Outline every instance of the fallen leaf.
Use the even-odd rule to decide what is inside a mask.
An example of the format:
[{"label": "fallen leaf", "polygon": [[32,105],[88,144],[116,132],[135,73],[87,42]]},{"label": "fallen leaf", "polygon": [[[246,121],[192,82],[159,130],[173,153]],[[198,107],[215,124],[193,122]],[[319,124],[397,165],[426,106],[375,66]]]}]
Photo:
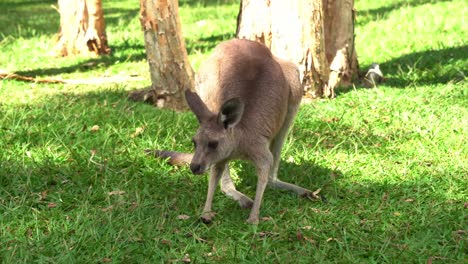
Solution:
[{"label": "fallen leaf", "polygon": [[182,220],[186,220],[190,218],[190,216],[182,214],[183,215],[179,215],[178,214],[177,219]]},{"label": "fallen leaf", "polygon": [[401,216],[401,213],[399,212],[394,212],[393,215],[396,216]]},{"label": "fallen leaf", "polygon": [[132,202],[130,208],[129,206],[128,210],[131,211],[137,208],[138,206],[137,202]]},{"label": "fallen leaf", "polygon": [[32,237],[33,231],[29,228],[28,228],[25,233],[27,235],[25,236]]},{"label": "fallen leaf", "polygon": [[382,196],[381,201],[382,203],[387,201],[388,199],[389,194],[388,193],[384,193]]},{"label": "fallen leaf", "polygon": [[197,237],[196,240],[202,243],[209,243],[209,241],[200,237]]},{"label": "fallen leaf", "polygon": [[96,132],[99,131],[100,127],[97,125],[93,125],[95,126],[91,127],[90,131],[92,132]]},{"label": "fallen leaf", "polygon": [[171,245],[172,242],[168,240],[162,239],[160,242],[164,245]]},{"label": "fallen leaf", "polygon": [[112,261],[112,259],[110,258],[104,258],[100,261],[103,263],[108,263]]},{"label": "fallen leaf", "polygon": [[48,208],[53,208],[57,207],[57,204],[52,202],[49,202],[47,205]]},{"label": "fallen leaf", "polygon": [[404,201],[410,203],[414,201],[414,199],[410,198],[409,198]]},{"label": "fallen leaf", "polygon": [[338,117],[334,117],[332,118],[322,118],[322,122],[323,121],[327,123],[329,123],[338,122],[340,119]]},{"label": "fallen leaf", "polygon": [[145,128],[144,126],[140,127],[137,127],[134,133],[132,134],[131,135],[132,138],[134,138],[140,135],[144,132]]},{"label": "fallen leaf", "polygon": [[262,231],[256,234],[260,237],[260,238],[274,236],[279,235],[279,233],[275,233],[270,231]]},{"label": "fallen leaf", "polygon": [[301,240],[305,239],[304,238],[301,232],[297,231],[296,236],[297,240],[301,241]]},{"label": "fallen leaf", "polygon": [[140,237],[133,237],[129,239],[129,241],[134,242],[143,242],[144,240]]},{"label": "fallen leaf", "polygon": [[427,261],[427,264],[432,264],[433,262],[432,257],[429,257]]},{"label": "fallen leaf", "polygon": [[97,62],[93,61],[85,63],[83,63],[82,66],[87,67],[92,67],[97,65]]},{"label": "fallen leaf", "polygon": [[186,263],[190,263],[191,261],[190,257],[189,259],[189,254],[185,254],[183,260],[182,258],[182,262]]},{"label": "fallen leaf", "polygon": [[305,240],[313,244],[316,244],[317,243],[314,239],[310,237],[304,236],[304,240]]},{"label": "fallen leaf", "polygon": [[273,218],[269,216],[264,216],[266,217],[262,217],[261,220],[264,221],[268,221],[273,220]]},{"label": "fallen leaf", "polygon": [[46,189],[44,192],[43,190],[40,194],[40,196],[39,200],[41,201],[46,199],[47,197],[47,195],[48,193]]},{"label": "fallen leaf", "polygon": [[329,214],[329,210],[328,209],[324,211],[320,209],[311,207],[310,208],[314,213],[321,214]]},{"label": "fallen leaf", "polygon": [[327,239],[326,242],[330,242],[336,239],[333,238],[331,237]]},{"label": "fallen leaf", "polygon": [[125,191],[117,190],[113,190],[115,191],[108,192],[109,197],[110,196],[115,195],[121,195],[125,194]]},{"label": "fallen leaf", "polygon": [[279,215],[284,215],[287,211],[288,213],[288,209],[284,208],[286,209],[282,209],[279,211],[278,212]]},{"label": "fallen leaf", "polygon": [[113,205],[111,205],[105,208],[103,208],[100,210],[104,212],[111,211],[113,209]]},{"label": "fallen leaf", "polygon": [[301,227],[301,229],[306,230],[310,230],[313,228],[310,226],[303,226],[305,227]]}]

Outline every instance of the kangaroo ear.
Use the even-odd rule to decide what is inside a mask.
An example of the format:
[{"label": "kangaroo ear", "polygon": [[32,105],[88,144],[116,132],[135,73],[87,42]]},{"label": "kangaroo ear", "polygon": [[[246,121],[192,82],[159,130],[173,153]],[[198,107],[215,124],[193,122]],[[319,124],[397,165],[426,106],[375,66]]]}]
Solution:
[{"label": "kangaroo ear", "polygon": [[218,117],[219,122],[222,124],[225,129],[233,127],[238,124],[242,117],[244,110],[244,103],[241,102],[240,98],[234,98],[227,101],[222,105],[221,110]]},{"label": "kangaroo ear", "polygon": [[185,93],[185,97],[188,104],[188,105],[197,118],[200,124],[203,120],[204,120],[208,119],[212,114],[211,112],[206,106],[197,93],[193,92],[186,88]]}]

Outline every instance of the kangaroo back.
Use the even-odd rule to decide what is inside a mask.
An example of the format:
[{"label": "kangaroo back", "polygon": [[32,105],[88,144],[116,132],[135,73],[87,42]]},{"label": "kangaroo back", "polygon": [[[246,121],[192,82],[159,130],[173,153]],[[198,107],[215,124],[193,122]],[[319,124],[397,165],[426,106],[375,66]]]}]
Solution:
[{"label": "kangaroo back", "polygon": [[259,43],[246,40],[232,40],[220,44],[213,53],[201,66],[196,77],[196,91],[211,112],[218,113],[223,103],[232,98],[240,98],[245,107],[242,119],[239,124],[239,128],[251,130],[255,132],[271,138],[279,129],[284,119],[287,107],[290,90],[286,82],[285,76],[279,63],[275,59],[268,48]]}]

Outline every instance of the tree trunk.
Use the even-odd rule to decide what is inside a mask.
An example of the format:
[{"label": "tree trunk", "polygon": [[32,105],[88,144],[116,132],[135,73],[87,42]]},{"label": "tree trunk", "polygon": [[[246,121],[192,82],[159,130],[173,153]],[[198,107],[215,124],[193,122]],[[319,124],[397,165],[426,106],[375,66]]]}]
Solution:
[{"label": "tree trunk", "polygon": [[354,0],[323,0],[325,11],[325,17],[324,22],[325,32],[326,54],[327,59],[330,64],[330,77],[328,83],[328,87],[336,87],[339,85],[348,86],[352,84],[353,77],[357,76],[359,68],[355,46],[354,35],[354,23],[355,19]]},{"label": "tree trunk", "polygon": [[[334,0],[292,0],[288,1],[280,0],[242,0],[238,17],[237,38],[245,38],[263,43],[270,48],[275,56],[291,61],[297,64],[300,70],[303,87],[306,94],[312,97],[320,96],[327,97],[333,97],[335,87],[341,84],[348,84],[353,75],[357,74],[357,60],[354,45],[354,31],[353,0],[339,0],[341,5],[337,3],[333,4]],[[337,17],[343,14],[347,14],[342,17]]]},{"label": "tree trunk", "polygon": [[181,30],[181,25],[178,10],[178,0],[140,0],[140,19],[144,31],[145,45],[150,70],[152,85],[151,89],[137,91],[129,95],[134,99],[143,99],[147,102],[149,97],[151,102],[160,107],[165,107],[177,110],[183,110],[187,108],[184,96],[184,90],[187,89],[193,90],[194,84],[194,74],[188,59],[187,53]]},{"label": "tree trunk", "polygon": [[68,56],[80,54],[90,56],[95,56],[110,53],[110,48],[108,47],[103,13],[101,0],[58,0],[60,16],[60,26],[59,39],[54,49],[54,53],[59,56]]}]

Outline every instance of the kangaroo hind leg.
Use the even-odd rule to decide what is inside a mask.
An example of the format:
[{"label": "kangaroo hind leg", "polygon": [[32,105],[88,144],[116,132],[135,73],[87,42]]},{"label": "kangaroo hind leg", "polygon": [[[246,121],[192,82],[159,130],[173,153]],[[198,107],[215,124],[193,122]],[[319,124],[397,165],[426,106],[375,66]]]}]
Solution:
[{"label": "kangaroo hind leg", "polygon": [[281,151],[288,134],[289,130],[293,123],[295,117],[299,108],[299,104],[296,104],[288,106],[288,111],[283,125],[279,132],[271,144],[270,149],[273,155],[273,165],[270,172],[269,177],[269,185],[276,188],[291,191],[296,193],[300,196],[313,197],[313,193],[309,190],[291,183],[284,182],[278,179],[278,171],[281,158]]}]

